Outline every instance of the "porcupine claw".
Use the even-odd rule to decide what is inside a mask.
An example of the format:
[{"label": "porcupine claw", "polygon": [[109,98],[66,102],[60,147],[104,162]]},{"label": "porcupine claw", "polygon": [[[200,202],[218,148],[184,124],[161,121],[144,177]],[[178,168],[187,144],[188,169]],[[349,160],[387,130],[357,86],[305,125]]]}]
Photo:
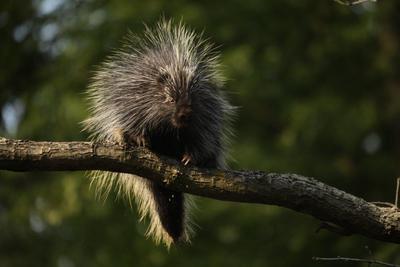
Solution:
[{"label": "porcupine claw", "polygon": [[183,156],[181,161],[185,166],[189,164],[192,160],[192,158],[189,154],[185,153]]},{"label": "porcupine claw", "polygon": [[145,147],[146,145],[146,140],[144,136],[143,135],[141,136],[137,136],[135,139],[137,146],[141,147]]},{"label": "porcupine claw", "polygon": [[136,145],[138,147],[145,147],[147,142],[146,143],[146,139],[144,135],[137,135],[133,134],[125,133],[124,139],[125,137],[125,142],[132,145]]}]

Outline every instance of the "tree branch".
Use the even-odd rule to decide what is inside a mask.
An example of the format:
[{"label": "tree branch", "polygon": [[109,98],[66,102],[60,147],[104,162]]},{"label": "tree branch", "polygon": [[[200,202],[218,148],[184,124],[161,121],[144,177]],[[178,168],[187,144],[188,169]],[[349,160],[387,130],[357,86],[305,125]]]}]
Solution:
[{"label": "tree branch", "polygon": [[256,171],[229,171],[205,169],[183,166],[174,160],[161,156],[156,155],[147,149],[136,147],[126,147],[109,143],[77,142],[40,142],[4,139],[0,137],[0,169],[14,171],[31,171],[35,170],[50,171],[102,170],[107,171],[131,173],[145,177],[174,190],[211,198],[230,201],[268,204],[277,205],[310,215],[324,222],[328,222],[346,230],[347,233],[356,233],[379,240],[396,243],[400,243],[400,211],[394,207],[381,207],[316,180],[295,174],[281,174]]}]

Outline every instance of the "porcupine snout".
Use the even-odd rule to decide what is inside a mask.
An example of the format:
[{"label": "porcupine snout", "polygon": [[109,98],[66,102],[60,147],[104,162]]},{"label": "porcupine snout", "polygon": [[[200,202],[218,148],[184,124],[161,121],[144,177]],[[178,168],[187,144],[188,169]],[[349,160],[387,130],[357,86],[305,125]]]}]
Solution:
[{"label": "porcupine snout", "polygon": [[179,101],[177,104],[172,120],[172,124],[177,128],[181,128],[186,126],[189,122],[191,117],[192,109],[190,102],[191,101],[186,100]]}]

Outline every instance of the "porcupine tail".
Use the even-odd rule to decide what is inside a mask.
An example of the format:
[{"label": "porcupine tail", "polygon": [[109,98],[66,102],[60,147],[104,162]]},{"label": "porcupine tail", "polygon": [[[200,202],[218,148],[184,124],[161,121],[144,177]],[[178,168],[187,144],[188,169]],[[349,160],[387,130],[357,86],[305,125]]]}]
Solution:
[{"label": "porcupine tail", "polygon": [[169,190],[149,180],[136,175],[128,174],[95,171],[91,176],[92,182],[96,188],[96,192],[104,197],[109,193],[114,186],[117,187],[118,195],[128,199],[128,203],[136,202],[141,220],[148,218],[149,224],[146,235],[154,240],[156,244],[164,243],[168,249],[172,244],[183,242],[189,242],[192,231],[188,211],[191,210],[192,202],[189,196],[185,195],[180,192]]}]

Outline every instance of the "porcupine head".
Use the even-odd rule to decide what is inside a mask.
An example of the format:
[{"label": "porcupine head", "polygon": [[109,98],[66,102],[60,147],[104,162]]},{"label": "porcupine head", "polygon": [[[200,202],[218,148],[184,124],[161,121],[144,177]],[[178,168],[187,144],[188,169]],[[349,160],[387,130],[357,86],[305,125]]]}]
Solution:
[{"label": "porcupine head", "polygon": [[[229,123],[233,110],[221,89],[223,79],[219,72],[218,57],[213,46],[180,23],[162,20],[153,28],[146,27],[144,34],[140,36],[129,34],[122,48],[109,57],[99,68],[93,78],[88,90],[88,97],[90,104],[90,117],[83,122],[85,129],[90,132],[93,139],[99,141],[128,142],[146,146],[155,152],[175,159],[187,164],[210,168],[223,168],[225,145],[229,135]],[[162,242],[168,246],[179,241],[189,241],[190,230],[188,197],[179,192],[172,191],[147,179],[135,175],[104,172],[94,172],[91,177],[99,193],[107,195],[113,187],[125,198],[136,202],[142,219],[148,215],[149,221],[148,233],[157,243]]]}]

